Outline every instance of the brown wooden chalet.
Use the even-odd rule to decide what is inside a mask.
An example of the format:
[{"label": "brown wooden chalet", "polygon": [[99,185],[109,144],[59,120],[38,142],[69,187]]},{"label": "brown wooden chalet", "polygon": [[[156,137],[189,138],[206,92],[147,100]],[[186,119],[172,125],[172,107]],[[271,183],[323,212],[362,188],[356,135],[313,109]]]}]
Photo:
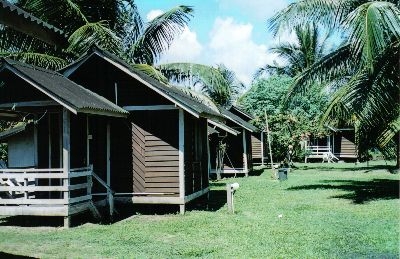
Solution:
[{"label": "brown wooden chalet", "polygon": [[338,160],[347,161],[357,161],[358,157],[358,148],[355,142],[355,132],[354,128],[350,127],[334,128],[336,127],[327,126],[330,132],[327,136],[322,137],[316,136],[309,136],[305,140],[305,147],[308,153],[305,157],[305,162],[311,159],[314,159],[325,162],[337,162]]},{"label": "brown wooden chalet", "polygon": [[4,0],[0,0],[0,23],[8,26],[16,30],[41,40],[52,45],[61,46],[66,46],[68,43],[67,39],[63,31],[41,20],[26,12],[20,8]]},{"label": "brown wooden chalet", "polygon": [[[251,137],[252,155],[253,165],[264,165],[265,159],[267,157],[266,152],[266,147],[265,142],[266,140],[264,131],[257,129],[258,130],[251,133]],[[240,108],[236,106],[232,105],[229,109],[230,112],[244,120],[248,122],[253,121],[254,117]]]},{"label": "brown wooden chalet", "polygon": [[208,173],[207,119],[211,118],[217,121],[223,119],[219,113],[192,99],[178,89],[165,85],[141,72],[110,53],[97,48],[93,48],[79,60],[62,70],[65,76],[95,92],[118,105],[130,113],[127,120],[111,122],[107,127],[110,140],[110,153],[109,164],[112,174],[108,182],[114,191],[117,200],[127,200],[134,203],[153,204],[178,204],[183,214],[186,203],[209,192]]},{"label": "brown wooden chalet", "polygon": [[[248,177],[248,173],[253,169],[252,155],[251,136],[252,133],[257,131],[257,128],[226,109],[220,107],[220,111],[226,120],[226,125],[215,125],[220,128],[218,133],[214,133],[209,135],[210,147],[210,153],[211,173],[216,173],[218,177],[222,174],[244,174]],[[215,123],[211,120],[209,120],[211,126]],[[225,145],[221,154],[221,145]],[[220,158],[222,154],[223,159]],[[230,130],[228,129],[233,129],[234,131]]]},{"label": "brown wooden chalet", "polygon": [[[110,153],[107,126],[114,121],[120,121],[128,116],[128,112],[100,96],[71,81],[59,73],[28,65],[8,59],[0,59],[0,118],[11,123],[10,128],[0,134],[0,141],[8,143],[8,162],[1,162],[0,177],[0,215],[16,215],[61,216],[65,217],[64,226],[70,226],[70,216],[88,209],[96,211],[93,204],[94,197],[93,193],[102,191],[109,198],[112,209],[112,194],[104,179],[109,178],[108,159]],[[93,174],[94,169],[99,175]]]}]

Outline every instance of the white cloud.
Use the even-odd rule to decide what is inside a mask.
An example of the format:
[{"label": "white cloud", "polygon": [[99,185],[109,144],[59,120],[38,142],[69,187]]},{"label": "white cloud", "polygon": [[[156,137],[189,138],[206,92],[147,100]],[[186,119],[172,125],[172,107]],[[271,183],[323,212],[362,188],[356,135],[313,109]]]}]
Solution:
[{"label": "white cloud", "polygon": [[203,47],[198,41],[196,32],[191,31],[188,27],[185,27],[184,31],[176,38],[172,44],[169,49],[162,57],[159,63],[185,62],[200,63],[196,60],[200,57]]},{"label": "white cloud", "polygon": [[236,23],[233,18],[217,18],[215,21],[214,26],[210,34],[211,40],[209,46],[211,54],[212,63],[217,64],[222,63],[230,69],[234,71],[239,79],[247,85],[249,85],[256,70],[268,64],[272,64],[276,58],[275,54],[267,53],[268,46],[261,44],[256,44],[252,39],[252,35],[253,25],[249,23],[245,24]]},{"label": "white cloud", "polygon": [[285,0],[275,0],[271,1],[261,0],[245,0],[247,1],[239,0],[218,0],[219,4],[222,9],[227,9],[237,5],[240,9],[242,11],[249,15],[253,15],[258,19],[265,19],[270,17],[278,11],[279,11],[286,7],[289,3]]},{"label": "white cloud", "polygon": [[151,10],[146,16],[147,21],[150,21],[162,14],[164,13],[164,11],[157,9],[153,9],[155,10]]}]

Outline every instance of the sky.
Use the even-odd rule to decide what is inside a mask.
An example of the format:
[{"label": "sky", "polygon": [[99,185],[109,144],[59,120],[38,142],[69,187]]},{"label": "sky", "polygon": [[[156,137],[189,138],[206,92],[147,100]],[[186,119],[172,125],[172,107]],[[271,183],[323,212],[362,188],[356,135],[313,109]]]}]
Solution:
[{"label": "sky", "polygon": [[[140,13],[145,19],[150,20],[163,12],[167,11],[178,5],[186,5],[194,8],[194,15],[182,34],[177,37],[167,53],[163,55],[159,63],[185,62],[205,64],[213,66],[223,63],[228,68],[234,71],[239,79],[249,87],[253,76],[257,69],[278,59],[275,54],[271,53],[267,50],[278,42],[268,30],[267,21],[274,14],[288,5],[292,0],[135,0]],[[290,35],[280,37],[279,41],[290,41]]]}]

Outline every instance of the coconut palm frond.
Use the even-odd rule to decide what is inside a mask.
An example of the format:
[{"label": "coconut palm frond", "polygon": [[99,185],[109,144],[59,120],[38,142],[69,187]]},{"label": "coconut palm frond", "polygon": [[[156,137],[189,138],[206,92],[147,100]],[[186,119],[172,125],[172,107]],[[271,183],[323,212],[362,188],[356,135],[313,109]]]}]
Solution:
[{"label": "coconut palm frond", "polygon": [[123,39],[124,47],[128,51],[138,39],[143,32],[144,28],[144,24],[134,0],[118,0],[118,11],[117,20],[114,28],[118,35]]},{"label": "coconut palm frond", "polygon": [[301,94],[305,92],[308,86],[316,82],[328,82],[340,78],[344,78],[351,74],[354,70],[355,60],[351,55],[350,46],[346,45],[341,47],[335,51],[323,57],[322,59],[311,66],[302,73],[297,76],[293,85],[288,92],[288,98],[296,94]]},{"label": "coconut palm frond", "polygon": [[268,22],[270,30],[276,35],[285,30],[291,30],[299,26],[306,24],[311,20],[317,21],[329,28],[335,28],[340,24],[359,1],[355,0],[302,0],[289,4],[286,8],[274,15]]},{"label": "coconut palm frond", "polygon": [[114,54],[118,55],[122,47],[121,44],[121,39],[110,29],[105,21],[101,21],[93,23],[88,23],[84,25],[79,28],[69,37],[69,41],[70,45],[67,50],[68,51],[80,55],[86,52],[91,46],[96,45],[103,49],[108,51]]},{"label": "coconut palm frond", "polygon": [[193,8],[188,6],[178,6],[162,14],[151,21],[145,27],[144,33],[140,36],[133,46],[128,54],[133,59],[135,63],[146,63],[152,65],[159,59],[161,54],[167,50],[175,38],[175,36],[183,31],[191,17],[193,12]]},{"label": "coconut palm frond", "polygon": [[377,56],[383,52],[394,41],[400,41],[400,10],[393,4],[386,2],[375,1],[373,2],[369,2],[359,6],[359,7],[350,13],[345,22],[346,27],[350,32],[349,39],[349,43],[352,47],[353,52],[357,55],[361,55],[363,64],[364,62],[372,72],[373,68]]},{"label": "coconut palm frond", "polygon": [[0,52],[0,57],[5,57],[13,59],[33,65],[53,70],[57,70],[68,65],[68,61],[64,59],[46,54],[40,53],[26,52],[12,53],[8,53]]},{"label": "coconut palm frond", "polygon": [[154,67],[146,64],[133,64],[132,67],[137,70],[138,70],[147,75],[167,85],[168,85],[168,79],[158,70]]},{"label": "coconut palm frond", "polygon": [[200,85],[201,88],[200,91],[208,95],[213,101],[222,106],[228,105],[231,101],[232,97],[232,92],[231,87],[228,83],[219,69],[205,65],[200,64],[186,63],[171,63],[167,64],[159,65],[158,68],[170,81],[178,83],[189,83],[189,87],[196,87],[195,84]]},{"label": "coconut palm frond", "polygon": [[400,130],[400,117],[398,117],[398,118],[388,125],[388,126],[381,134],[378,138],[377,141],[381,147],[384,147],[389,144]]},{"label": "coconut palm frond", "polygon": [[193,90],[183,87],[176,86],[177,90],[178,89],[187,95],[194,99],[210,108],[214,111],[218,113],[221,113],[216,105],[210,98],[203,94]]}]

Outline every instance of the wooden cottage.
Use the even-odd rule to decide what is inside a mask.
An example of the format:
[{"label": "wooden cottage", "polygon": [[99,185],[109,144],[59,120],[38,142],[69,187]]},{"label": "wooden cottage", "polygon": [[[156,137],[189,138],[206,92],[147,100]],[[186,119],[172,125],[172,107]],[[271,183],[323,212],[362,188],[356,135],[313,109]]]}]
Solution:
[{"label": "wooden cottage", "polygon": [[211,173],[216,173],[218,177],[221,174],[245,174],[246,177],[253,168],[252,157],[251,134],[257,130],[257,128],[224,108],[220,108],[220,111],[226,120],[226,125],[222,125],[226,128],[220,127],[221,132],[216,133],[209,135],[210,147],[210,151]]},{"label": "wooden cottage", "polygon": [[[107,175],[104,169],[109,166],[108,155],[109,139],[107,139],[106,126],[112,121],[118,121],[128,116],[128,112],[96,94],[74,83],[58,73],[7,59],[0,59],[0,118],[10,123],[9,129],[0,133],[0,141],[8,143],[8,163],[3,162],[0,171],[0,215],[64,216],[65,227],[70,225],[70,216],[89,209],[96,211],[93,204],[94,194],[101,188],[107,197],[112,201],[112,192],[105,183]],[[93,174],[94,169],[99,175]]]},{"label": "wooden cottage", "polygon": [[[267,157],[266,148],[266,143],[265,132],[257,128],[257,131],[252,132],[251,135],[251,145],[253,165],[260,165],[264,166],[265,158]],[[232,105],[229,109],[230,112],[244,120],[248,122],[253,121],[254,117],[248,113],[239,108],[239,107]]]},{"label": "wooden cottage", "polygon": [[151,204],[178,204],[183,214],[186,203],[209,192],[208,173],[207,119],[223,120],[219,113],[192,99],[178,89],[165,85],[141,72],[110,53],[94,48],[76,62],[72,64],[63,70],[64,75],[113,102],[130,113],[127,120],[111,123],[107,128],[110,139],[110,169],[111,173],[110,186],[115,192],[116,200],[128,200],[134,203]]},{"label": "wooden cottage", "polygon": [[316,159],[329,162],[335,162],[339,160],[348,161],[354,161],[358,159],[358,149],[355,143],[355,133],[354,128],[336,128],[329,126],[330,134],[323,137],[317,137],[311,136],[307,138],[306,144],[306,148],[309,154],[305,158],[306,164],[309,159]]},{"label": "wooden cottage", "polygon": [[331,148],[333,153],[338,159],[345,160],[358,160],[358,149],[355,143],[355,132],[354,128],[337,128],[329,127],[332,133],[328,138],[328,144]]}]

